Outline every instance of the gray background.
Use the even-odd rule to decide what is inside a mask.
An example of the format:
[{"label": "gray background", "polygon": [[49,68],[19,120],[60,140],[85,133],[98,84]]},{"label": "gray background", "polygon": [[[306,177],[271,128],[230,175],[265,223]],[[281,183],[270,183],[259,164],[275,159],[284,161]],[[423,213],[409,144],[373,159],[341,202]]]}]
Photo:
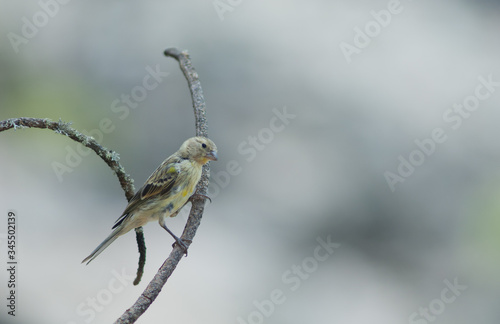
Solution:
[{"label": "gray background", "polygon": [[[212,202],[208,205],[200,228],[191,249],[152,306],[137,323],[219,323],[260,322],[255,307],[278,289],[284,301],[265,316],[265,323],[429,323],[419,313],[421,307],[434,307],[435,323],[499,323],[500,221],[499,86],[458,124],[444,118],[459,115],[449,110],[474,96],[480,77],[500,82],[499,55],[500,8],[498,1],[400,1],[399,11],[348,63],[340,45],[353,44],[357,29],[374,23],[373,11],[387,10],[390,1],[232,1],[232,10],[219,15],[212,1],[87,2],[73,1],[51,8],[53,15],[15,50],[9,39],[42,12],[41,4],[0,0],[0,119],[24,116],[69,120],[77,130],[95,130],[102,120],[112,120],[113,131],[103,135],[102,144],[120,154],[121,161],[138,188],[163,159],[178,149],[183,140],[195,134],[189,91],[176,62],[161,55],[168,46],[188,49],[201,80],[207,104],[210,137],[218,144],[220,160],[212,166]],[[146,226],[147,262],[142,284],[135,288],[127,278],[117,282],[114,273],[135,274],[138,257],[133,233],[120,238],[87,267],[79,263],[110,233],[110,228],[127,204],[116,177],[94,153],[87,155],[59,181],[53,169],[54,162],[63,163],[75,142],[47,130],[13,130],[0,134],[0,243],[2,268],[6,267],[6,212],[12,208],[18,213],[18,317],[6,317],[5,299],[7,271],[0,271],[2,302],[0,316],[1,323],[111,323],[136,300],[170,251],[172,238],[154,222]],[[113,101],[134,90],[155,66],[168,75],[123,119],[110,109]],[[418,157],[416,141],[430,138],[436,128],[445,136],[403,182],[397,183],[392,191],[383,174],[398,172],[399,158]],[[276,110],[284,109],[296,116],[281,131],[266,139]],[[341,245],[324,261],[312,262],[319,238]],[[296,288],[281,278],[303,263],[310,271]],[[251,161],[241,150],[250,147],[249,137],[261,134],[266,142]],[[456,281],[465,288],[447,304],[440,296],[452,296],[445,283]],[[180,235],[186,219],[185,212],[168,223]],[[239,173],[221,183],[232,159],[240,165]],[[94,297],[98,302],[98,312],[86,304]]]}]

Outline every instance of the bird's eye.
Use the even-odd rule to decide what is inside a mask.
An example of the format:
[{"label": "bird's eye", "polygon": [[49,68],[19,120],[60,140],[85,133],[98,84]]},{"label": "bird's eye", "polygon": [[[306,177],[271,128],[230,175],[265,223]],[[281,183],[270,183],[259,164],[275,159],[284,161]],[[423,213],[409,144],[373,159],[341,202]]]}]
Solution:
[{"label": "bird's eye", "polygon": [[208,146],[204,143],[202,143],[202,147],[205,148]]}]

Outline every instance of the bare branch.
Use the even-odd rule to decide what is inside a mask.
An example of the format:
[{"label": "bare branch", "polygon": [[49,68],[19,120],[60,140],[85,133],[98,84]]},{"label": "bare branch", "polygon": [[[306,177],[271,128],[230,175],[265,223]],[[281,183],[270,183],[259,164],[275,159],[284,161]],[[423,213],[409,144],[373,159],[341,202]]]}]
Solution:
[{"label": "bare branch", "polygon": [[65,123],[60,120],[57,122],[46,119],[23,117],[19,118],[14,118],[0,121],[0,132],[11,129],[26,128],[32,128],[49,129],[59,134],[67,136],[77,142],[91,149],[114,171],[118,178],[121,186],[125,193],[127,200],[130,200],[134,194],[134,190],[133,181],[130,177],[119,162],[119,156],[117,153],[102,146],[91,136],[87,136],[77,131],[70,126],[71,123]]},{"label": "bare branch", "polygon": [[[138,299],[120,318],[116,320],[115,324],[134,323],[148,308],[156,298],[181,259],[183,255],[183,249],[177,245],[175,245],[169,256],[160,268],[152,280]],[[181,52],[177,49],[172,48],[165,50],[165,55],[175,58],[179,63],[182,70],[188,82],[192,97],[195,116],[196,136],[207,136],[207,125],[205,113],[205,103],[201,86],[196,72],[192,66],[190,59],[186,51]],[[200,224],[204,209],[205,199],[192,199],[192,208],[181,238],[186,244],[189,247],[193,239]],[[196,193],[202,195],[206,194],[208,186],[209,170],[208,165],[204,165],[202,177],[198,185]]]},{"label": "bare branch", "polygon": [[198,74],[194,69],[187,51],[182,52],[175,48],[169,48],[163,52],[168,57],[174,57],[179,63],[181,69],[186,77],[192,98],[195,117],[196,136],[208,137],[208,129],[205,111],[206,107],[202,89]]},{"label": "bare branch", "polygon": [[[133,181],[118,161],[119,157],[117,153],[102,146],[92,137],[83,134],[70,127],[70,123],[65,123],[60,120],[57,122],[46,119],[23,117],[0,121],[0,132],[11,129],[24,128],[32,128],[49,129],[59,134],[67,136],[77,142],[93,150],[115,172],[124,191],[128,201],[133,197],[134,193]],[[139,298],[115,323],[134,323],[147,309],[156,298],[184,254],[184,250],[176,244],[169,256]],[[196,135],[207,137],[208,133],[205,111],[205,103],[201,86],[198,76],[192,65],[187,52],[173,48],[165,50],[165,55],[175,58],[178,62],[188,82],[192,98],[195,117]],[[196,199],[191,199],[192,206],[189,217],[181,238],[189,248],[200,224],[204,209],[205,199]],[[138,284],[142,276],[144,267],[146,250],[142,227],[136,228],[136,234],[140,255],[138,272],[134,284]],[[209,173],[209,167],[205,164],[201,179],[197,186],[196,197],[202,197],[207,193]]]},{"label": "bare branch", "polygon": [[[91,149],[114,171],[118,178],[128,202],[134,196],[134,190],[133,181],[125,171],[123,167],[119,162],[119,157],[117,153],[102,146],[92,137],[85,135],[70,127],[70,123],[65,123],[60,120],[57,122],[46,119],[24,117],[20,118],[14,118],[0,121],[0,132],[11,129],[26,128],[32,128],[49,129],[59,134],[67,136],[73,140]],[[138,284],[141,279],[144,267],[145,259],[145,249],[144,235],[141,227],[135,229],[140,256],[137,274],[134,284]]]},{"label": "bare branch", "polygon": [[138,246],[138,250],[140,255],[139,260],[138,270],[137,271],[136,278],[133,283],[134,285],[138,285],[140,283],[142,276],[144,272],[144,268],[146,260],[146,247],[144,238],[143,229],[142,227],[139,227],[135,229],[136,233],[136,239]]}]

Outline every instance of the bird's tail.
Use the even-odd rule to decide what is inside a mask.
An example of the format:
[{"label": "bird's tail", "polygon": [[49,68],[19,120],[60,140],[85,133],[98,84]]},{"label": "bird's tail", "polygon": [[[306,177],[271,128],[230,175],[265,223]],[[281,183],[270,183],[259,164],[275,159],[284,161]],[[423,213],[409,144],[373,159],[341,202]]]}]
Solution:
[{"label": "bird's tail", "polygon": [[118,226],[91,254],[82,261],[82,263],[87,262],[87,264],[91,262],[94,259],[105,249],[112,243],[120,236],[123,234],[123,230],[122,232],[123,227],[122,226]]}]

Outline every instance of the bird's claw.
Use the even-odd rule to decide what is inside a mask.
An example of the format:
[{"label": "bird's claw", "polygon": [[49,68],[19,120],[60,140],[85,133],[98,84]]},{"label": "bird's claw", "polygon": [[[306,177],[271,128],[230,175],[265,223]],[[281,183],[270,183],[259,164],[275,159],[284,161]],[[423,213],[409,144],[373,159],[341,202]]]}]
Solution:
[{"label": "bird's claw", "polygon": [[190,200],[197,200],[206,199],[210,201],[211,204],[212,202],[211,198],[206,195],[200,194],[193,194],[190,198]]},{"label": "bird's claw", "polygon": [[[176,245],[178,245],[184,250],[183,252],[187,258],[188,254],[188,248],[187,246],[182,239],[178,238],[176,238],[176,243],[175,241],[172,245],[173,249]],[[184,240],[187,242],[191,243],[191,240]]]}]

